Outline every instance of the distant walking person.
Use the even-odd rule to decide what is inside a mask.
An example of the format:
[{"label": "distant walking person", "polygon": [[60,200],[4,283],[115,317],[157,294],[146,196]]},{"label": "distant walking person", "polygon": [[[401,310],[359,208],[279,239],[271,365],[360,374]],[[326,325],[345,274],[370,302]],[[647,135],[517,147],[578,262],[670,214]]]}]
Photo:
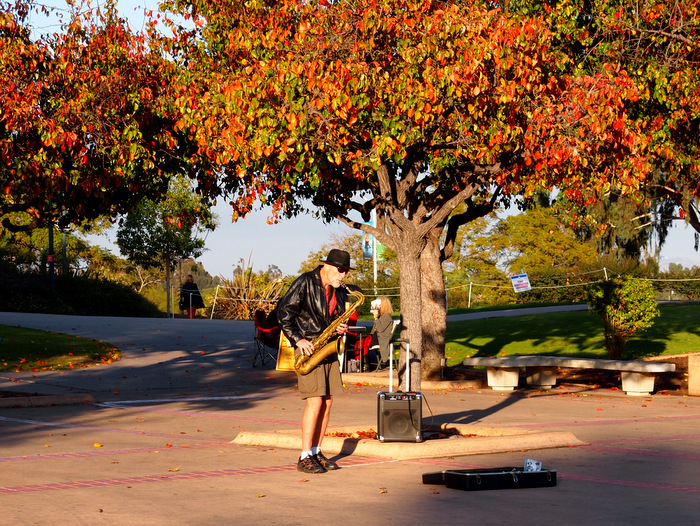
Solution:
[{"label": "distant walking person", "polygon": [[204,303],[197,285],[193,280],[193,276],[188,274],[185,282],[180,289],[180,294],[179,307],[181,311],[187,311],[187,319],[194,319],[197,309],[205,307]]}]

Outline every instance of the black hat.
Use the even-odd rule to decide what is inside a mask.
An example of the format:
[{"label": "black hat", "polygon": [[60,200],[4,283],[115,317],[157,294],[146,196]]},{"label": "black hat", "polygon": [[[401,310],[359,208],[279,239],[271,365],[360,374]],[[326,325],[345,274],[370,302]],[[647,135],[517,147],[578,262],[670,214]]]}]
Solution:
[{"label": "black hat", "polygon": [[353,269],[350,265],[350,254],[343,250],[336,249],[332,249],[329,253],[325,261],[323,259],[322,262],[335,266],[339,268],[351,270]]}]

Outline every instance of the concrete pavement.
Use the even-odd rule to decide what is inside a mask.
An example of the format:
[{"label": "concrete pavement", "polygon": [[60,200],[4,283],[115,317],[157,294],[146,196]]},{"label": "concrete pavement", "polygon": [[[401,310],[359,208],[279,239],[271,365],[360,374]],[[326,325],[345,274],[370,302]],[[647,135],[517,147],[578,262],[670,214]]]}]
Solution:
[{"label": "concrete pavement", "polygon": [[[514,436],[535,433],[569,433],[586,445],[522,450],[516,441],[512,450],[475,455],[468,449],[449,457],[398,459],[370,452],[336,455],[341,470],[320,475],[305,475],[294,470],[298,451],[284,447],[239,445],[231,442],[242,432],[267,434],[296,431],[303,406],[297,392],[293,373],[251,367],[253,323],[211,320],[98,318],[0,313],[0,324],[25,326],[102,339],[124,350],[124,358],[118,363],[80,371],[0,374],[0,390],[61,396],[85,396],[89,403],[44,407],[0,408],[0,500],[2,524],[216,525],[241,524],[376,524],[415,525],[428,523],[553,524],[697,524],[700,513],[700,451],[700,398],[668,395],[629,398],[619,391],[564,385],[549,392],[523,391],[500,393],[466,384],[424,387],[423,421],[428,425],[448,423]],[[422,484],[422,473],[444,470],[522,465],[527,456],[558,472],[557,487],[516,490],[469,492]],[[376,426],[378,386],[359,375],[346,378],[346,392],[335,399],[331,424],[337,428],[364,429]]]}]

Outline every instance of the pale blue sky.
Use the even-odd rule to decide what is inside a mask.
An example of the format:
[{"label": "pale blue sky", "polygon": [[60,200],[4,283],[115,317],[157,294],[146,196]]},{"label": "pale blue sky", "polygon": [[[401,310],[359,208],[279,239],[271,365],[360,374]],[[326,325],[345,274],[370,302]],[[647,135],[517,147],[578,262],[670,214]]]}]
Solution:
[{"label": "pale blue sky", "polygon": [[[331,224],[327,224],[308,215],[290,219],[283,219],[277,224],[271,225],[266,222],[270,212],[266,210],[251,213],[244,219],[231,224],[231,207],[227,204],[219,204],[214,208],[219,220],[219,227],[206,235],[206,251],[198,260],[212,276],[221,276],[230,279],[241,258],[255,270],[266,270],[271,265],[276,265],[285,274],[296,274],[301,264],[311,252],[319,250],[322,245],[330,241],[334,234],[342,236],[350,233],[357,232],[336,221]],[[88,236],[89,242],[105,247],[115,254],[120,254],[115,242],[115,234],[112,230],[105,235]]]},{"label": "pale blue sky", "polygon": [[[241,259],[251,263],[254,270],[265,270],[271,265],[276,265],[285,274],[296,274],[301,264],[312,251],[317,251],[324,244],[330,241],[333,235],[344,235],[350,233],[360,233],[336,221],[330,225],[306,215],[291,219],[282,219],[279,224],[271,225],[267,224],[268,210],[258,211],[235,223],[230,222],[231,213],[229,204],[220,204],[215,207],[215,211],[219,217],[219,227],[206,237],[206,252],[198,259],[212,276],[222,276],[230,279],[233,271]],[[693,251],[693,229],[678,221],[671,230],[668,240],[661,254],[661,268],[665,270],[670,262],[679,263],[686,267],[700,266],[700,253]],[[106,236],[90,236],[90,241],[110,249],[113,253],[118,254],[118,248],[114,243],[114,236],[113,232]]]}]

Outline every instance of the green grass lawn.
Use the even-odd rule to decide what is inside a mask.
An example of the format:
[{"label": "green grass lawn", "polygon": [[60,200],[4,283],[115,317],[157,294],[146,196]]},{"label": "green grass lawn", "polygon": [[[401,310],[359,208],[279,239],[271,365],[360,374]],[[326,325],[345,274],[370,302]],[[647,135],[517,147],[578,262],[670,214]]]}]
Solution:
[{"label": "green grass lawn", "polygon": [[[607,358],[604,342],[602,322],[588,311],[580,311],[481,319],[471,321],[449,322],[446,337],[447,366],[460,365],[464,357],[538,354],[580,357]],[[109,344],[88,338],[25,328],[0,325],[0,371],[35,371],[56,370],[86,367],[112,362],[121,359],[121,352]],[[635,336],[627,345],[628,358],[700,352],[700,303],[661,305],[661,314],[650,329]]]},{"label": "green grass lawn", "polygon": [[113,346],[100,341],[61,333],[49,332],[21,327],[0,325],[0,371],[41,371],[60,370],[93,366],[102,364],[111,363],[121,358],[121,352]]},{"label": "green grass lawn", "polygon": [[[587,311],[579,311],[510,317],[492,318],[448,323],[446,342],[447,366],[459,365],[464,357],[481,356],[527,355],[532,354],[592,358],[607,358],[602,323],[598,317]],[[681,354],[691,352],[700,352],[700,304],[660,305],[661,314],[649,330],[636,334],[630,341],[626,350],[626,358],[641,358],[651,356]]]}]

